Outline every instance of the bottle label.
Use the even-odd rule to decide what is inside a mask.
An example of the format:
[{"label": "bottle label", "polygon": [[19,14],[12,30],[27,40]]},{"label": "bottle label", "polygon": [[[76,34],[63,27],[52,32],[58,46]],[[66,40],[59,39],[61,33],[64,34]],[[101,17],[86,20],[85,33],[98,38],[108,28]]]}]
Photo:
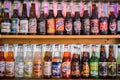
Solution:
[{"label": "bottle label", "polygon": [[56,31],[64,31],[64,19],[62,18],[57,18],[56,21]]},{"label": "bottle label", "polygon": [[40,33],[45,33],[46,31],[46,25],[45,21],[41,21],[40,23],[39,21],[38,28]]},{"label": "bottle label", "polygon": [[44,75],[51,75],[52,71],[51,73],[52,63],[52,62],[44,62]]},{"label": "bottle label", "polygon": [[100,30],[103,31],[107,31],[108,30],[108,26],[107,22],[100,22]]},{"label": "bottle label", "polygon": [[55,32],[55,20],[53,19],[48,19],[47,22],[47,27],[48,25],[47,29],[47,33],[49,33],[52,34],[50,33],[54,34]]},{"label": "bottle label", "polygon": [[81,24],[80,20],[77,20],[76,22],[75,20],[73,24],[75,32],[80,32],[81,28]]},{"label": "bottle label", "polygon": [[53,62],[52,65],[52,76],[57,77],[61,77],[61,62]]},{"label": "bottle label", "polygon": [[29,19],[29,33],[37,33],[37,22],[36,18],[32,18],[34,19]]},{"label": "bottle label", "polygon": [[98,19],[93,19],[90,21],[91,27],[91,33],[94,34],[98,34],[99,32],[99,28]]},{"label": "bottle label", "polygon": [[79,75],[80,77],[80,66],[79,62],[73,62],[71,69],[71,74],[75,76],[75,75]]},{"label": "bottle label", "polygon": [[28,33],[28,20],[20,20],[20,33]]},{"label": "bottle label", "polygon": [[88,19],[84,19],[83,22],[83,27],[84,33],[90,33],[90,20]]},{"label": "bottle label", "polygon": [[65,25],[65,29],[68,34],[70,34],[72,31],[72,20],[70,19],[68,20],[66,20]]},{"label": "bottle label", "polygon": [[10,33],[10,30],[11,24],[6,22],[2,22],[4,23],[1,23],[1,32],[6,33]]},{"label": "bottle label", "polygon": [[116,30],[116,21],[114,20],[113,19],[110,23],[109,27],[111,32],[115,32]]},{"label": "bottle label", "polygon": [[6,72],[5,73],[7,74],[4,74],[8,77],[13,77],[14,75],[14,62],[6,62]]},{"label": "bottle label", "polygon": [[42,63],[37,63],[39,64],[34,64],[33,68],[34,76],[34,77],[38,77],[42,76]]},{"label": "bottle label", "polygon": [[31,62],[25,62],[24,71],[24,76],[27,77],[32,77],[33,65],[33,63]]},{"label": "bottle label", "polygon": [[102,76],[107,76],[107,62],[99,62],[99,75]]},{"label": "bottle label", "polygon": [[89,64],[88,62],[83,62],[82,67],[82,74],[81,72],[82,76],[86,76],[87,77],[91,75],[89,75],[90,71]]},{"label": "bottle label", "polygon": [[24,63],[22,62],[18,62],[16,63],[15,64],[15,77],[23,77],[24,73]]},{"label": "bottle label", "polygon": [[98,76],[98,62],[90,62],[90,69],[91,71],[90,72],[91,76],[95,77]]},{"label": "bottle label", "polygon": [[117,24],[117,31],[120,31],[120,21],[118,19]]},{"label": "bottle label", "polygon": [[70,76],[71,74],[71,62],[63,62],[62,65],[62,75],[65,76]]},{"label": "bottle label", "polygon": [[0,77],[2,77],[6,74],[4,74],[5,72],[5,62],[4,61],[0,61]]},{"label": "bottle label", "polygon": [[108,62],[108,76],[116,76],[116,62]]},{"label": "bottle label", "polygon": [[17,18],[12,18],[12,22],[11,33],[18,33],[19,31],[19,19]]},{"label": "bottle label", "polygon": [[120,64],[117,64],[117,76],[119,76],[120,78]]}]

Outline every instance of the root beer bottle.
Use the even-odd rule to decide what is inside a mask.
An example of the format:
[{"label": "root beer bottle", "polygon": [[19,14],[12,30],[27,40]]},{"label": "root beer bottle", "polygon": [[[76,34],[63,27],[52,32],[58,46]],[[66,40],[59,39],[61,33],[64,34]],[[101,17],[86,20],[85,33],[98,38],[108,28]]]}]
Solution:
[{"label": "root beer bottle", "polygon": [[53,10],[53,4],[51,2],[49,5],[50,10],[49,8],[49,14],[47,18],[47,34],[50,35],[54,35],[55,33],[55,20]]},{"label": "root beer bottle", "polygon": [[82,20],[82,34],[85,35],[90,35],[90,18],[88,10],[87,5],[85,5],[84,12]]},{"label": "root beer bottle", "polygon": [[99,67],[99,78],[107,78],[107,60],[106,55],[105,46],[103,45],[101,45],[100,52]]},{"label": "root beer bottle", "polygon": [[76,10],[75,15],[73,19],[73,24],[74,34],[76,35],[80,35],[81,33],[81,21],[79,11],[79,6],[76,6]]},{"label": "root beer bottle", "polygon": [[58,10],[56,18],[56,34],[59,35],[63,35],[64,33],[64,18],[62,14],[62,7],[61,9],[62,6],[59,2],[58,5]]},{"label": "root beer bottle", "polygon": [[35,8],[36,10],[35,3],[32,3],[31,5],[30,14],[28,27],[28,33],[31,34],[36,34],[37,32],[37,21],[36,16],[36,12]]}]

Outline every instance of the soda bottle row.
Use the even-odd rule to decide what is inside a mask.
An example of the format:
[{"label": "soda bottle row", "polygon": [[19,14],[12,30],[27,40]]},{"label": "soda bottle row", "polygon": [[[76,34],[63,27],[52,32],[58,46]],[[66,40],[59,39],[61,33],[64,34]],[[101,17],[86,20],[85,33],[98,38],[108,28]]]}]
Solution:
[{"label": "soda bottle row", "polygon": [[[111,3],[111,5],[109,7],[110,11],[109,12],[109,16],[104,15],[106,14],[105,10],[100,10],[100,12],[96,3],[92,3],[91,7],[91,14],[88,6],[89,5],[84,5],[83,16],[80,15],[80,5],[75,5],[75,12],[74,16],[72,16],[71,7],[69,4],[66,7],[66,16],[63,15],[62,5],[60,4],[63,4],[59,2],[57,5],[57,10],[55,11],[53,7],[54,6],[53,3],[49,3],[49,12],[47,16],[46,14],[43,7],[41,6],[40,12],[40,16],[38,19],[36,13],[36,5],[33,1],[31,4],[31,6],[29,12],[30,12],[29,15],[30,15],[28,18],[28,11],[27,4],[25,3],[21,4],[22,6],[22,14],[20,17],[19,13],[19,9],[15,7],[13,10],[13,14],[11,18],[10,19],[10,14],[8,9],[4,9],[4,11],[2,14],[5,16],[1,16],[1,22],[0,20],[1,28],[0,27],[1,34],[28,34],[35,35],[33,34],[44,35],[100,35],[98,34],[105,35],[109,34],[111,35],[115,35],[120,33],[120,10],[118,7],[120,6],[116,6],[116,7]],[[54,12],[57,12],[57,15],[55,16]],[[101,13],[100,17],[99,17],[98,13]],[[108,8],[108,7],[109,6],[105,7]],[[113,8],[115,7],[115,9]],[[117,15],[116,13],[117,11]]]},{"label": "soda bottle row", "polygon": [[120,69],[119,71],[120,65],[120,44],[76,44],[30,44],[13,44],[15,45],[3,44],[5,45],[0,45],[0,77],[1,79],[8,78],[43,78],[47,79],[56,78],[64,78],[62,79],[69,78],[105,78],[109,79],[114,78],[112,79],[119,78],[120,78]]}]

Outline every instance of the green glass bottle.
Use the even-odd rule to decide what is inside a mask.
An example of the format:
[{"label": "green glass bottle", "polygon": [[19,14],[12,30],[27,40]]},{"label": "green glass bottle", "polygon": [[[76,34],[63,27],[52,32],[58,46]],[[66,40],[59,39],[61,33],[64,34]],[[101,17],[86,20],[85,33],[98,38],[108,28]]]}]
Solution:
[{"label": "green glass bottle", "polygon": [[94,45],[92,47],[92,55],[90,59],[90,74],[91,78],[98,78],[99,77],[98,74],[98,67],[99,59],[97,55],[98,55],[98,53],[95,48],[98,46]]}]

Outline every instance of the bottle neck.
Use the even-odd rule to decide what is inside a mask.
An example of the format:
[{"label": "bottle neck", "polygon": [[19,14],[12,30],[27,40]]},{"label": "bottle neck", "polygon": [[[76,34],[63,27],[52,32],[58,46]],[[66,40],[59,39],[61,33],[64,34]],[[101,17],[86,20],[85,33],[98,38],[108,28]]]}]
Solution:
[{"label": "bottle neck", "polygon": [[75,12],[75,18],[80,18],[80,16],[79,12]]},{"label": "bottle neck", "polygon": [[71,18],[71,12],[67,12],[66,14],[66,18]]},{"label": "bottle neck", "polygon": [[49,17],[54,17],[53,10],[49,10]]},{"label": "bottle neck", "polygon": [[83,18],[89,18],[89,15],[88,10],[85,10],[84,13]]},{"label": "bottle neck", "polygon": [[58,10],[57,15],[57,17],[63,17],[62,14],[62,10]]},{"label": "bottle neck", "polygon": [[18,10],[16,9],[14,9],[13,14],[13,16],[18,17]]},{"label": "bottle neck", "polygon": [[4,18],[8,18],[9,20],[9,13],[7,12],[4,13]]},{"label": "bottle neck", "polygon": [[27,9],[26,4],[23,4],[22,15],[22,16],[27,17]]}]

